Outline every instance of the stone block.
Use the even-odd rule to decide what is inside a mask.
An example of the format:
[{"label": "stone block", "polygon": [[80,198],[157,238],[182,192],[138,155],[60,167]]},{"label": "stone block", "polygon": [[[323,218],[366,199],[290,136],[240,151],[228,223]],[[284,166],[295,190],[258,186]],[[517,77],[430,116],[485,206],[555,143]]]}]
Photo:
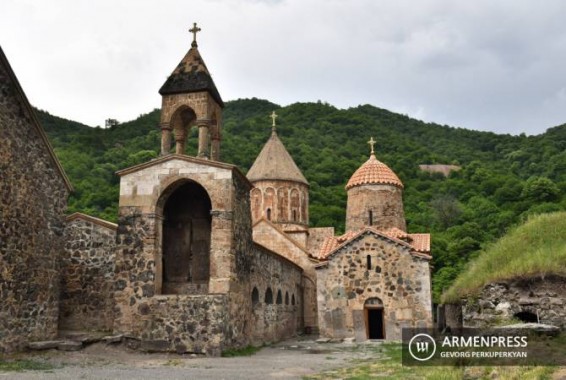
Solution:
[{"label": "stone block", "polygon": [[52,341],[45,341],[31,342],[28,344],[28,348],[32,350],[40,350],[53,349],[59,347],[57,346],[63,342],[59,340],[54,340]]}]

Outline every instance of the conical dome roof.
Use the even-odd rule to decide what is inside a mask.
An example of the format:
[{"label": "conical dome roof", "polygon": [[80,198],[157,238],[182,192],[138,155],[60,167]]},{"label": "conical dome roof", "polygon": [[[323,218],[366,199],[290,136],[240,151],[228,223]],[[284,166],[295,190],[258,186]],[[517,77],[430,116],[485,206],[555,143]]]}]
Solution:
[{"label": "conical dome roof", "polygon": [[385,164],[376,159],[375,155],[372,153],[369,158],[361,167],[356,170],[346,185],[346,191],[353,187],[368,184],[387,184],[396,186],[402,188],[404,187],[402,183],[395,173]]},{"label": "conical dome roof", "polygon": [[224,104],[209,72],[198,50],[197,44],[193,42],[192,46],[185,56],[165,82],[159,91],[160,95],[166,95],[182,93],[188,93],[206,91],[214,98],[219,105],[223,107]]},{"label": "conical dome roof", "polygon": [[308,182],[286,149],[274,130],[247,174],[247,178],[252,182],[263,180],[285,180],[299,182],[308,185]]}]

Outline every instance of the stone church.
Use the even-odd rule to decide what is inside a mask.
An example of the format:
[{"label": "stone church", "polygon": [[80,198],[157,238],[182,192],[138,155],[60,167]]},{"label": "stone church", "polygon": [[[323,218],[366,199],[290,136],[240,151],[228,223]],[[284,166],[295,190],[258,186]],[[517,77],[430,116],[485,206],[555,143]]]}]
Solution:
[{"label": "stone church", "polygon": [[[32,341],[54,339],[64,331],[102,330],[120,337],[129,347],[149,351],[186,352],[219,355],[223,350],[277,341],[304,332],[331,338],[382,339],[399,340],[401,328],[432,326],[429,234],[407,234],[402,201],[403,184],[391,169],[376,158],[372,147],[370,157],[347,181],[348,204],[345,235],[335,236],[333,227],[309,228],[309,184],[278,136],[273,112],[271,135],[246,176],[232,164],[221,162],[222,114],[224,103],[197,47],[195,23],[191,47],[158,92],[162,95],[160,157],[117,172],[120,179],[119,215],[117,224],[79,213],[64,216],[66,198],[72,189],[2,52],[0,57],[3,92],[0,102],[1,136],[5,142],[0,149],[2,188],[0,216],[1,330],[0,351],[19,350]],[[198,129],[198,154],[194,157],[184,154],[191,128]],[[22,193],[36,198],[42,212],[28,217]],[[24,155],[16,153],[21,145],[34,142]],[[39,183],[50,185],[47,192],[37,191]],[[24,223],[24,219],[38,220],[35,224]],[[41,244],[49,236],[50,244]]]}]

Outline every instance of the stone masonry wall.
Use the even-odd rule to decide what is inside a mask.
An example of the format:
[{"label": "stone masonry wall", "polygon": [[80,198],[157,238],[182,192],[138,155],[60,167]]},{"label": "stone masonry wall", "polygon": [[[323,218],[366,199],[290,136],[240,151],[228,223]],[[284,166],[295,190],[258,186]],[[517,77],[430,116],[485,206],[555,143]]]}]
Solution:
[{"label": "stone masonry wall", "polygon": [[[302,330],[302,310],[303,306],[302,297],[303,288],[302,283],[302,270],[296,265],[261,246],[256,244],[253,254],[252,272],[250,276],[251,291],[247,295],[253,309],[253,314],[250,321],[251,328],[251,344],[260,345],[267,342],[274,342],[291,337]],[[257,293],[257,299],[252,293]]]},{"label": "stone masonry wall", "polygon": [[372,226],[379,230],[384,230],[394,227],[406,231],[406,224],[404,214],[402,196],[402,189],[391,185],[364,185],[353,187],[347,191],[348,197],[346,215],[346,231],[357,231],[365,226],[369,226],[369,212],[371,209],[373,216],[373,221]]},{"label": "stone masonry wall", "polygon": [[65,330],[92,330],[111,331],[113,323],[113,300],[114,270],[116,225],[99,219],[80,214],[74,214],[68,219],[65,231],[65,248],[62,259],[61,276],[61,290],[59,324],[59,328]]},{"label": "stone masonry wall", "polygon": [[309,258],[308,252],[295,241],[288,237],[286,233],[282,231],[276,226],[265,220],[262,220],[254,226],[253,233],[254,241],[272,251],[276,252],[301,268],[303,272],[303,295],[302,312],[304,320],[304,326],[307,331],[316,331],[318,323],[316,292],[316,286],[317,276],[314,268],[314,264]]},{"label": "stone masonry wall", "polygon": [[[366,340],[366,329],[364,317],[364,302],[371,298],[379,298],[383,304],[383,314],[386,340],[401,340],[401,327],[432,327],[432,309],[429,265],[428,260],[412,255],[407,247],[380,236],[367,232],[331,256],[327,264],[318,269],[318,304],[320,335],[335,338],[355,337],[359,340]],[[371,256],[371,270],[367,268],[367,255]]]},{"label": "stone masonry wall", "polygon": [[64,213],[69,190],[36,126],[25,99],[18,95],[18,89],[14,79],[10,76],[9,67],[2,61],[0,65],[0,353],[23,349],[29,341],[54,338],[57,333],[59,286],[59,258],[63,248]]},{"label": "stone masonry wall", "polygon": [[555,325],[566,330],[566,278],[549,276],[543,279],[539,278],[499,282],[486,285],[479,294],[466,300],[463,306],[463,321],[465,327],[483,327],[497,325],[513,318],[517,319],[516,314],[526,312],[538,317],[541,323]]},{"label": "stone masonry wall", "polygon": [[[116,253],[115,320],[114,331],[128,335],[142,342],[158,340],[161,350],[170,351],[203,352],[214,356],[226,348],[246,346],[251,326],[247,325],[251,314],[248,276],[251,263],[251,220],[249,202],[249,184],[243,175],[235,171],[234,166],[195,159],[187,156],[172,155],[157,160],[132,172],[122,175]],[[188,180],[195,181],[205,189],[211,201],[210,276],[207,295],[161,295],[162,263],[162,228],[164,203],[177,184]],[[223,326],[214,329],[216,337],[208,336],[212,326]],[[197,306],[206,315],[194,311]]]}]

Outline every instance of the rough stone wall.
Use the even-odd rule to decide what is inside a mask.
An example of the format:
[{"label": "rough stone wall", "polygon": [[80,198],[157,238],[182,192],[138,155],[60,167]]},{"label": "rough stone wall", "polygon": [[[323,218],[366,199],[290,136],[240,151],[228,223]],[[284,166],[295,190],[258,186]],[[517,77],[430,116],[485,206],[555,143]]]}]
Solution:
[{"label": "rough stone wall", "polygon": [[[178,156],[170,156],[122,173],[116,255],[115,312],[116,320],[113,330],[131,336],[133,346],[148,350],[207,353],[213,356],[228,348],[246,346],[254,333],[257,343],[279,339],[295,331],[302,318],[288,308],[274,308],[269,316],[281,324],[272,326],[257,336],[257,328],[252,320],[251,282],[254,275],[272,280],[275,287],[281,281],[291,281],[297,305],[301,305],[298,287],[302,286],[300,268],[275,254],[256,247],[252,240],[250,201],[250,186],[245,177],[235,171],[232,166]],[[160,295],[161,233],[163,198],[171,194],[169,189],[184,180],[192,180],[200,184],[208,193],[212,206],[209,294],[191,295]],[[258,280],[256,284],[264,284]]]},{"label": "rough stone wall", "polygon": [[57,333],[59,286],[59,257],[63,248],[64,214],[69,190],[39,131],[23,94],[19,95],[19,88],[1,51],[0,52],[0,249],[0,353],[20,350],[30,341],[54,338]]},{"label": "rough stone wall", "polygon": [[463,321],[465,327],[482,327],[500,324],[517,317],[517,313],[526,312],[538,317],[541,323],[555,325],[566,330],[566,279],[559,277],[545,277],[544,279],[536,278],[525,280],[518,280],[494,283],[486,285],[478,296],[468,298],[463,305]]},{"label": "rough stone wall", "polygon": [[285,233],[269,222],[263,220],[254,226],[253,233],[254,241],[284,257],[300,267],[303,271],[303,308],[301,311],[304,316],[304,326],[307,331],[315,331],[318,324],[316,293],[316,273],[314,269],[314,264],[309,258],[308,253]]},{"label": "rough stone wall", "polygon": [[[365,233],[330,257],[328,263],[317,270],[318,278],[318,303],[319,325],[321,335],[334,338],[354,337],[358,340],[366,339],[366,329],[364,317],[364,305],[367,299],[378,297],[382,302],[385,333],[385,340],[401,340],[401,327],[432,327],[432,309],[429,265],[428,260],[412,255],[408,248],[383,237],[370,233]],[[371,256],[371,271],[367,267],[367,255]]]},{"label": "rough stone wall", "polygon": [[[303,290],[302,281],[302,270],[296,265],[260,245],[256,245],[253,251],[253,261],[250,282],[251,291],[247,295],[248,299],[252,302],[252,294],[257,288],[258,300],[250,303],[253,309],[250,323],[252,327],[251,332],[251,344],[258,345],[268,342],[274,342],[291,337],[302,330],[302,295]],[[269,288],[271,292],[271,299],[265,296]]]},{"label": "rough stone wall", "polygon": [[[406,224],[404,214],[402,196],[402,191],[399,187],[388,185],[363,185],[350,188],[347,193],[348,197],[346,215],[346,231],[357,231],[366,226],[372,226],[379,230],[384,230],[394,227],[406,231]],[[369,223],[369,211],[372,211],[373,224]]]},{"label": "rough stone wall", "polygon": [[75,214],[73,219],[68,220],[65,229],[65,248],[62,256],[59,328],[65,330],[91,330],[112,331],[113,316],[114,252],[116,232],[116,225],[87,216],[79,216]]}]

